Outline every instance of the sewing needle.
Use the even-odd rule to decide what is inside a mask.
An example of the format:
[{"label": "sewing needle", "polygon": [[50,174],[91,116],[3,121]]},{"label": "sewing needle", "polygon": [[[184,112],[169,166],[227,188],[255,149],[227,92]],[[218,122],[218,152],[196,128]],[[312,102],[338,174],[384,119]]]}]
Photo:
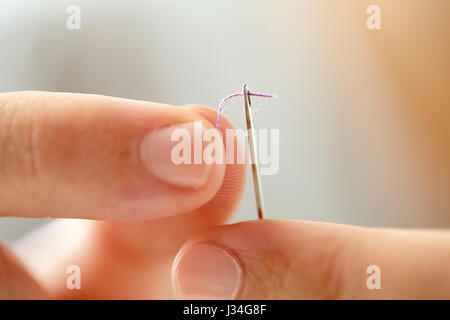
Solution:
[{"label": "sewing needle", "polygon": [[264,207],[260,176],[260,171],[254,135],[253,123],[251,107],[251,103],[250,99],[248,86],[245,84],[243,88],[244,105],[245,111],[248,136],[249,149],[250,153],[254,186],[257,210],[259,219],[264,219]]}]

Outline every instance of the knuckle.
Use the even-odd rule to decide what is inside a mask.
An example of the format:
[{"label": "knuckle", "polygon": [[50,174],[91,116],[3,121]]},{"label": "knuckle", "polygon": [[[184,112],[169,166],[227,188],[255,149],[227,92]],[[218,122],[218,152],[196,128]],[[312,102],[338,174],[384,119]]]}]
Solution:
[{"label": "knuckle", "polygon": [[281,252],[272,250],[264,252],[263,256],[257,255],[253,256],[241,254],[240,257],[252,263],[246,263],[247,267],[245,286],[242,291],[243,298],[274,299],[292,297],[292,276],[294,273],[292,269],[293,268],[292,261]]},{"label": "knuckle", "polygon": [[328,247],[323,249],[323,253],[319,256],[320,261],[319,262],[321,266],[321,281],[318,282],[321,284],[321,290],[323,294],[322,298],[327,299],[342,299],[344,296],[345,283],[344,274],[344,270],[345,260],[342,258],[346,250],[347,244],[338,238],[334,242],[330,242]]},{"label": "knuckle", "polygon": [[341,299],[346,296],[345,261],[344,257],[346,253],[348,244],[338,235],[332,235],[305,241],[297,247],[298,253],[291,250],[268,250],[261,255],[244,257],[245,260],[254,260],[250,263],[251,269],[246,274],[246,286],[245,291],[262,298],[277,299],[281,298],[290,299]]},{"label": "knuckle", "polygon": [[349,243],[339,230],[334,230],[334,232],[322,232],[316,236],[313,235],[301,245],[300,252],[301,256],[296,261],[297,272],[301,273],[301,279],[305,279],[305,284],[302,289],[306,292],[308,297],[320,299],[334,300],[341,299],[345,296],[346,284],[345,274],[347,259],[345,258],[349,247]]},{"label": "knuckle", "polygon": [[9,94],[1,95],[0,100],[0,122],[2,129],[0,133],[0,175],[4,181],[8,181],[9,187],[22,186],[28,181],[35,178],[38,171],[39,157],[39,137],[40,131],[35,120],[26,109],[29,108],[27,100],[31,98],[31,92],[26,92],[18,94]]}]

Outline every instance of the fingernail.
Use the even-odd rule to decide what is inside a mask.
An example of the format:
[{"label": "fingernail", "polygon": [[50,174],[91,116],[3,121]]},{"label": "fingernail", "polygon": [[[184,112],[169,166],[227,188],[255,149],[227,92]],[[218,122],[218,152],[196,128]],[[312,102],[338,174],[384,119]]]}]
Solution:
[{"label": "fingernail", "polygon": [[219,247],[207,244],[194,244],[186,248],[177,259],[174,265],[173,272],[173,285],[176,296],[181,299],[234,299],[239,289],[241,278],[241,268],[239,264],[231,254]]},{"label": "fingernail", "polygon": [[204,144],[202,138],[204,127],[202,121],[194,121],[153,130],[144,137],[141,143],[141,159],[148,170],[159,179],[169,184],[183,187],[200,188],[206,183],[212,165],[204,162],[202,156]]}]

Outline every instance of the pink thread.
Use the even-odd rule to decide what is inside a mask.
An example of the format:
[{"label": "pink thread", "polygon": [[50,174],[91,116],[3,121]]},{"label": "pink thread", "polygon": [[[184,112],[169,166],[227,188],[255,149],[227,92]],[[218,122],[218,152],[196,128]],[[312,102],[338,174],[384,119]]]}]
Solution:
[{"label": "pink thread", "polygon": [[[242,92],[238,92],[229,95],[222,99],[219,105],[218,110],[217,120],[216,125],[216,129],[219,129],[221,117],[223,109],[225,102],[232,98],[239,96],[243,96],[243,94]],[[253,93],[249,92],[248,95],[251,96],[263,97],[267,98],[271,98],[276,97],[272,94],[260,93]]]}]

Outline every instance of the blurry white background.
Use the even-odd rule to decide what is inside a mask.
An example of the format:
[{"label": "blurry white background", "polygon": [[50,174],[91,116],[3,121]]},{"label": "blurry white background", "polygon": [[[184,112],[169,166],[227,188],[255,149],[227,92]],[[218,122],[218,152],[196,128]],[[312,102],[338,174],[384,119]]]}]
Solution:
[{"label": "blurry white background", "polygon": [[[276,100],[253,100],[260,109],[254,116],[257,128],[280,128],[280,167],[278,175],[262,177],[268,217],[280,219],[305,219],[371,226],[416,227],[444,227],[450,225],[450,217],[430,209],[426,185],[421,183],[420,166],[414,163],[414,153],[396,107],[400,102],[388,77],[388,70],[371,45],[373,41],[385,41],[392,16],[383,16],[383,30],[370,32],[366,27],[366,8],[377,1],[296,1],[221,1],[199,0],[181,1],[55,0],[0,0],[0,92],[23,90],[37,90],[93,93],[179,105],[190,103],[204,104],[216,108],[222,97],[238,90],[246,82],[253,91],[277,93]],[[0,239],[12,241],[45,220],[31,220],[15,218],[0,218]],[[252,185],[249,179],[246,192],[233,219],[237,221],[256,218]],[[71,3],[81,7],[81,30],[66,29],[67,8]],[[241,100],[229,103],[226,114],[238,128],[244,126]]]}]

